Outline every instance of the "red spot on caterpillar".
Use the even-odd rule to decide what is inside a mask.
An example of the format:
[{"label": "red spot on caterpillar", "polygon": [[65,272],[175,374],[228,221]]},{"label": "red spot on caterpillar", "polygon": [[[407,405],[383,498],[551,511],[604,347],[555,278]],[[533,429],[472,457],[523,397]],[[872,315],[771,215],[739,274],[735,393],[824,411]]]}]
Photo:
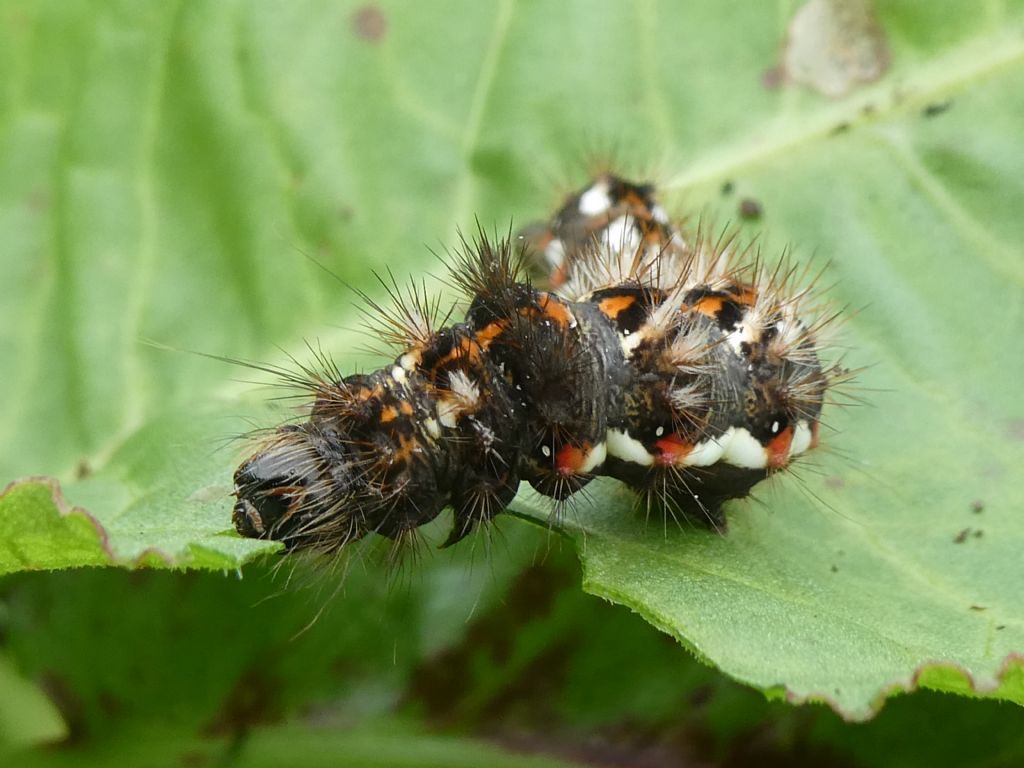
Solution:
[{"label": "red spot on caterpillar", "polygon": [[570,444],[563,445],[557,452],[555,456],[555,467],[558,472],[564,476],[578,474],[590,453],[591,446],[589,442],[580,447],[574,446]]},{"label": "red spot on caterpillar", "polygon": [[693,444],[686,441],[677,433],[673,433],[656,441],[655,446],[659,453],[656,458],[656,463],[663,466],[670,466],[676,464],[681,459],[688,455],[693,448]]},{"label": "red spot on caterpillar", "polygon": [[792,426],[788,426],[777,435],[770,441],[767,447],[768,455],[768,467],[771,469],[779,469],[785,466],[788,462],[794,431]]}]

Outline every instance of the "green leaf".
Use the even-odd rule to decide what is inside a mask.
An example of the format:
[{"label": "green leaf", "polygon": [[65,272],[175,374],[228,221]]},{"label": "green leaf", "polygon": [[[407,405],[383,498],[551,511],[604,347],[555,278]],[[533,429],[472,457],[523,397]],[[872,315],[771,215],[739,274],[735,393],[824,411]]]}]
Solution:
[{"label": "green leaf", "polygon": [[67,729],[56,709],[36,686],[21,677],[6,655],[0,655],[0,689],[5,693],[0,699],[0,758],[13,750],[37,744],[46,744],[59,741],[67,735]]},{"label": "green leaf", "polygon": [[428,734],[414,724],[395,719],[387,719],[359,729],[348,730],[335,727],[286,726],[261,729],[250,736],[236,740],[185,737],[175,734],[146,731],[125,733],[126,738],[110,744],[51,753],[22,751],[13,756],[20,767],[57,766],[98,768],[129,765],[144,768],[181,764],[216,764],[242,768],[260,768],[285,765],[300,765],[310,767],[350,765],[372,768],[471,768],[484,765],[495,768],[571,768],[582,764],[538,755],[518,754],[515,750],[464,737]]},{"label": "green leaf", "polygon": [[[621,487],[602,482],[564,525],[582,552],[586,589],[627,605],[736,678],[793,700],[823,699],[851,718],[867,717],[890,692],[921,685],[1023,701],[1024,595],[1020,589],[1024,491],[1015,476],[1024,459],[1020,334],[1024,327],[1024,222],[1018,211],[1024,176],[1024,3],[878,4],[892,66],[880,81],[833,101],[795,87],[767,88],[761,74],[775,65],[786,24],[777,4],[655,3],[535,6],[510,2],[419,6],[381,4],[372,24],[356,4],[309,0],[271,8],[235,1],[182,5],[41,1],[0,4],[0,330],[0,478],[50,477],[14,484],[0,498],[0,572],[104,563],[232,568],[274,545],[240,540],[230,532],[230,477],[242,451],[218,448],[265,395],[228,382],[240,374],[205,358],[146,348],[140,340],[235,357],[281,361],[276,345],[302,358],[301,338],[318,339],[346,371],[374,363],[353,353],[353,295],[301,255],[311,254],[353,285],[371,287],[371,264],[413,274],[439,270],[423,244],[451,243],[457,226],[525,221],[551,211],[560,194],[540,179],[584,180],[578,159],[595,143],[618,145],[624,170],[663,162],[658,175],[674,202],[729,217],[742,197],[761,202],[766,254],[793,243],[803,259],[819,253],[836,303],[853,307],[845,338],[870,407],[826,413],[836,432],[806,466],[757,489],[758,500],[732,504],[728,536],[643,524]],[[518,512],[546,523],[548,508],[524,495]]]}]

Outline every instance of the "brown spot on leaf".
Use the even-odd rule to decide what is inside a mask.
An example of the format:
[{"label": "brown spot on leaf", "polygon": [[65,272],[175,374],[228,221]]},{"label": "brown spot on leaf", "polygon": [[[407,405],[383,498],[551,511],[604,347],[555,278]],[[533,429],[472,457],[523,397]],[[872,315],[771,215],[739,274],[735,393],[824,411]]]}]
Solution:
[{"label": "brown spot on leaf", "polygon": [[763,86],[768,90],[777,90],[782,86],[786,78],[785,69],[781,66],[777,66],[766,70],[762,73],[761,80]]},{"label": "brown spot on leaf", "polygon": [[970,528],[964,528],[955,536],[953,541],[957,544],[961,544],[965,542],[970,534],[971,530]]},{"label": "brown spot on leaf", "polygon": [[755,220],[760,219],[763,214],[763,208],[759,201],[751,198],[745,198],[740,201],[738,209],[739,215],[743,220]]},{"label": "brown spot on leaf", "polygon": [[369,42],[376,43],[383,39],[387,32],[388,23],[386,15],[379,7],[372,3],[361,6],[352,15],[352,29],[356,37]]},{"label": "brown spot on leaf", "polygon": [[876,81],[889,66],[889,54],[884,32],[877,22],[871,0],[810,0],[799,8],[790,23],[782,56],[782,69],[787,80],[806,85],[826,96],[840,97],[862,84]]},{"label": "brown spot on leaf", "polygon": [[970,507],[972,512],[976,514],[981,513],[984,509],[984,503],[981,499],[977,499],[972,501]]}]

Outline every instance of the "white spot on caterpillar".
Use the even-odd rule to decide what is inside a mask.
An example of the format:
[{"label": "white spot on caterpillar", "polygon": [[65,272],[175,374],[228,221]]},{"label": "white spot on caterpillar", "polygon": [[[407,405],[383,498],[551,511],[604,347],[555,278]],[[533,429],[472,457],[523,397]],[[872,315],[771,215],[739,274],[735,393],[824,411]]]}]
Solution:
[{"label": "white spot on caterpillar", "polygon": [[541,445],[541,451],[542,455],[547,458],[550,458],[552,454],[551,449],[548,445]]},{"label": "white spot on caterpillar", "polygon": [[561,239],[554,239],[549,243],[544,252],[545,258],[549,266],[553,269],[557,269],[562,267],[565,261],[565,250],[564,245]]},{"label": "white spot on caterpillar", "polygon": [[478,386],[464,371],[458,370],[449,372],[449,385],[452,392],[459,400],[467,410],[474,408],[479,404],[480,396],[480,391]]},{"label": "white spot on caterpillar", "polygon": [[800,420],[796,425],[790,448],[790,455],[795,456],[806,452],[810,447],[812,440],[812,431],[806,420]]},{"label": "white spot on caterpillar", "polygon": [[627,431],[612,429],[607,432],[607,453],[617,458],[644,466],[649,466],[653,464],[653,458],[640,441],[631,437]]},{"label": "white spot on caterpillar", "polygon": [[710,466],[721,460],[725,451],[733,436],[733,430],[731,428],[718,438],[710,438],[695,445],[682,462],[686,466],[703,467]]},{"label": "white spot on caterpillar", "polygon": [[779,422],[774,420],[771,426],[771,430],[772,434],[776,434],[779,432],[780,426]]},{"label": "white spot on caterpillar", "polygon": [[[605,228],[603,238],[604,244],[609,248],[609,255],[614,257],[621,261],[627,259],[631,261],[641,242],[640,236],[636,229],[634,217],[626,215],[616,219]],[[620,267],[620,272],[626,272],[623,261],[623,267]]]},{"label": "white spot on caterpillar", "polygon": [[606,182],[601,181],[595,184],[580,196],[579,205],[579,209],[580,213],[586,216],[595,216],[604,213],[611,207],[612,203],[609,194],[609,188]]},{"label": "white spot on caterpillar", "polygon": [[665,430],[663,426],[659,426],[656,430],[655,432],[655,436],[661,438],[664,434]]},{"label": "white spot on caterpillar", "polygon": [[437,403],[437,413],[440,424],[447,428],[451,429],[456,426],[461,410],[456,398],[450,397],[439,397]]},{"label": "white spot on caterpillar", "polygon": [[602,442],[596,444],[592,449],[586,459],[578,470],[581,473],[589,473],[603,465],[607,457],[607,448],[606,443]]},{"label": "white spot on caterpillar", "polygon": [[723,456],[723,460],[728,464],[742,468],[761,469],[767,467],[767,451],[757,439],[753,437],[746,428],[729,428],[732,434]]},{"label": "white spot on caterpillar", "polygon": [[405,368],[400,365],[395,365],[391,372],[391,376],[393,380],[399,383],[405,382],[406,378],[406,372]]},{"label": "white spot on caterpillar", "polygon": [[439,396],[437,407],[438,418],[443,426],[450,428],[454,428],[459,419],[467,413],[471,413],[478,407],[480,400],[480,393],[478,385],[463,371],[458,370],[449,372],[449,391]]}]

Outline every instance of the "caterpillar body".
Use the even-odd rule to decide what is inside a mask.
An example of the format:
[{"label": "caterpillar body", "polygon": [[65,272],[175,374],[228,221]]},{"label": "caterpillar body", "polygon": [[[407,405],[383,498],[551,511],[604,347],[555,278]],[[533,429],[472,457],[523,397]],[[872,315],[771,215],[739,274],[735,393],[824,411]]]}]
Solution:
[{"label": "caterpillar body", "polygon": [[[451,506],[454,516],[449,545],[507,508],[523,480],[554,500],[566,500],[600,474],[617,478],[635,489],[646,504],[723,529],[722,502],[747,495],[755,484],[816,445],[825,392],[843,373],[822,363],[819,331],[829,318],[817,321],[809,289],[798,287],[794,268],[769,269],[737,252],[731,239],[683,238],[654,199],[654,188],[605,174],[568,199],[551,220],[518,238],[490,238],[482,231],[459,252],[451,273],[470,301],[465,321],[437,328],[426,303],[415,289],[392,320],[402,351],[393,364],[371,373],[341,377],[336,371],[308,372],[313,402],[307,420],[279,427],[235,473],[234,525],[242,535],[283,541],[288,549],[334,550],[371,532],[400,539]],[[539,266],[548,278],[543,289],[526,277],[527,265]]]}]

